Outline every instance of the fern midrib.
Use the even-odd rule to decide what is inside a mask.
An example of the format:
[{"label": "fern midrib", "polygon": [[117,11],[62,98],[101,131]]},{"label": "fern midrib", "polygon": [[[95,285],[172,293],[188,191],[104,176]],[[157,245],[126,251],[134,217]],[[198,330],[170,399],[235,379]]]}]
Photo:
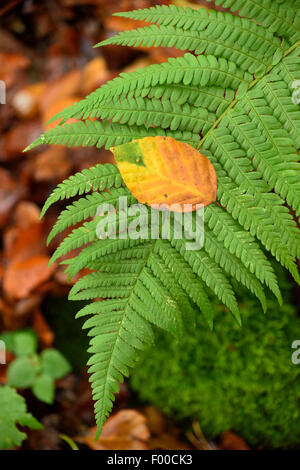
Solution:
[{"label": "fern midrib", "polygon": [[[113,80],[112,80],[110,84],[106,84],[100,89],[104,92],[108,90],[111,92],[116,88],[120,86],[120,82],[122,79],[122,82],[128,80],[128,82],[132,82],[132,81],[137,79],[144,75],[146,76],[149,75],[149,68],[146,72],[142,69],[139,73],[140,77],[133,77],[127,73],[127,76],[117,77]],[[218,74],[223,73],[233,78],[233,79],[237,79],[249,85],[249,81],[241,76],[239,77],[235,74],[228,71],[228,70],[224,71],[219,69],[212,66],[208,66],[205,70],[209,70]],[[200,69],[195,65],[185,65],[180,64],[180,68],[186,71]],[[168,71],[171,69],[176,68],[168,62],[164,63],[170,67],[167,67],[163,70]],[[152,74],[159,73],[158,69],[155,69],[154,72],[151,71]],[[101,95],[96,98],[99,100],[102,98]],[[242,75],[246,72],[242,71],[244,73],[240,75]]]},{"label": "fern midrib", "polygon": [[[199,150],[207,138],[211,133],[219,124],[222,120],[229,112],[235,105],[239,100],[240,99],[235,98],[230,104],[228,107],[222,114],[215,122],[213,126],[207,132],[200,141],[196,148]],[[244,96],[246,96],[247,92],[253,88],[256,84],[257,83],[265,77],[272,71],[274,67],[278,65],[279,64],[275,64],[269,66],[266,72],[263,76],[258,78],[254,80],[249,84],[248,89]],[[280,62],[292,52],[299,46],[300,46],[300,40],[299,40],[284,53],[282,58]]]},{"label": "fern midrib", "polygon": [[[266,40],[266,36],[263,34],[258,34],[258,32],[246,27],[244,28],[240,26],[235,22],[235,25],[233,22],[232,25],[234,27],[234,31],[239,30],[243,33],[246,31],[255,36],[259,39],[269,43],[273,46],[276,46],[272,40],[271,38]],[[207,25],[203,31],[205,31],[211,24],[212,23],[216,23],[219,25],[223,25],[228,26],[228,22],[227,24],[226,21],[213,18],[214,19],[210,19],[208,16],[209,21]],[[277,47],[283,51],[282,45],[281,44],[277,46]],[[243,22],[246,26],[249,22],[248,20]],[[274,35],[273,38],[274,40]]]}]

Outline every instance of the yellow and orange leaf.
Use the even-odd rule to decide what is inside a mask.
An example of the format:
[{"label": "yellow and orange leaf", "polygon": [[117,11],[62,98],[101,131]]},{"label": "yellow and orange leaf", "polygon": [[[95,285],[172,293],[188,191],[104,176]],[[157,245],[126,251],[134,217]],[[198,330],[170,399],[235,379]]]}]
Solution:
[{"label": "yellow and orange leaf", "polygon": [[[170,137],[155,136],[137,140],[111,148],[123,179],[129,190],[139,202],[149,205],[160,204],[171,206],[175,204],[178,206],[169,210],[184,212],[195,210],[197,204],[206,206],[216,200],[217,186],[217,177],[213,166],[207,158],[191,146],[185,143],[179,142]],[[190,209],[184,206],[190,204]]]}]

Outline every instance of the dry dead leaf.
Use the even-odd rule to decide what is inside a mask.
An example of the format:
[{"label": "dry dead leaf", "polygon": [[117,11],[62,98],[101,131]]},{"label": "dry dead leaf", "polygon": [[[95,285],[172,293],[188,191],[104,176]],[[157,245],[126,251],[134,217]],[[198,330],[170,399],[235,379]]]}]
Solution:
[{"label": "dry dead leaf", "polygon": [[41,127],[39,121],[36,120],[17,124],[8,131],[1,137],[0,144],[0,161],[5,162],[13,159],[22,157],[22,153],[24,149],[28,145],[41,134]]},{"label": "dry dead leaf", "polygon": [[146,418],[142,414],[135,410],[121,410],[109,418],[105,424],[100,438],[95,443],[96,430],[96,426],[90,429],[89,435],[75,438],[76,441],[87,445],[94,450],[144,450],[148,449],[147,442],[150,437],[150,433],[146,423]]},{"label": "dry dead leaf", "polygon": [[123,68],[122,72],[125,73],[127,73],[132,72],[150,65],[152,63],[148,57],[141,57],[143,58],[139,58],[134,61],[127,66]]},{"label": "dry dead leaf", "polygon": [[33,176],[36,181],[49,181],[58,182],[67,177],[71,171],[72,167],[70,159],[66,149],[62,147],[57,147],[53,146],[43,152],[37,156],[33,170]]},{"label": "dry dead leaf", "polygon": [[166,419],[162,412],[153,406],[146,406],[143,410],[143,414],[145,415],[147,419],[147,423],[151,434],[156,434],[156,435],[164,433],[166,429]]},{"label": "dry dead leaf", "polygon": [[7,221],[9,217],[11,210],[22,195],[22,188],[18,185],[16,181],[9,172],[2,168],[0,168],[0,227],[2,227]]},{"label": "dry dead leaf", "polygon": [[[207,158],[188,144],[179,142],[170,137],[147,137],[111,148],[124,181],[130,191],[139,202],[149,205],[155,204],[168,205],[168,209],[177,212],[196,210],[197,203],[205,206],[216,200],[217,184],[216,173],[213,166]],[[175,203],[177,207],[170,208]],[[187,203],[191,207],[186,207]]]},{"label": "dry dead leaf", "polygon": [[157,436],[151,437],[148,444],[150,449],[175,450],[190,450],[191,446],[180,440],[180,439],[173,435],[168,433],[162,433]]},{"label": "dry dead leaf", "polygon": [[54,339],[54,334],[52,330],[50,328],[40,310],[40,309],[36,308],[33,314],[33,316],[32,327],[38,335],[39,339],[44,347],[51,347],[53,343]]},{"label": "dry dead leaf", "polygon": [[26,68],[30,63],[28,58],[23,55],[16,53],[12,53],[0,52],[0,61],[1,65],[0,76],[0,80],[4,81],[7,87],[10,87],[14,81],[17,72],[22,69]]},{"label": "dry dead leaf", "polygon": [[18,223],[6,230],[3,237],[4,245],[4,254],[5,262],[8,263],[11,261],[22,261],[28,259],[33,256],[46,253],[45,242],[45,233],[44,226],[40,222],[31,224],[26,226],[26,219],[22,223]]},{"label": "dry dead leaf", "polygon": [[55,266],[48,268],[49,257],[47,253],[45,242],[46,234],[46,228],[43,222],[37,220],[39,213],[39,208],[32,203],[24,202],[17,207],[15,215],[15,224],[5,231],[3,239],[4,245],[4,250],[3,255],[5,266],[3,276],[3,289],[8,299],[23,299],[29,296],[31,292],[52,276]]}]

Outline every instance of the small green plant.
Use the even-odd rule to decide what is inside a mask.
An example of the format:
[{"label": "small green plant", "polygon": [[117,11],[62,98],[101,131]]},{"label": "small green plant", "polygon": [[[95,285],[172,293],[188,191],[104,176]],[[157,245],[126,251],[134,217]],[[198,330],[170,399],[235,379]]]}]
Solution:
[{"label": "small green plant", "polygon": [[26,437],[26,434],[18,429],[18,426],[25,427],[35,430],[42,429],[43,426],[29,413],[27,411],[26,403],[23,397],[19,395],[14,388],[7,386],[0,386],[0,449],[10,449],[16,446],[20,446],[22,442]]},{"label": "small green plant", "polygon": [[[231,281],[232,277],[255,294],[266,311],[265,289],[269,288],[281,303],[281,295],[273,268],[264,251],[268,251],[300,282],[296,262],[300,251],[300,235],[289,205],[297,216],[300,212],[299,178],[300,108],[292,100],[293,84],[300,74],[300,12],[298,0],[217,0],[216,4],[221,4],[240,16],[214,11],[185,9],[174,6],[162,6],[118,14],[125,17],[146,21],[155,25],[122,33],[105,41],[100,45],[112,44],[174,47],[188,52],[184,56],[129,73],[123,73],[82,100],[53,117],[51,121],[60,119],[59,125],[43,134],[27,150],[42,144],[109,147],[149,136],[169,136],[193,146],[206,155],[216,170],[218,183],[217,202],[205,208],[205,242],[202,251],[185,251],[186,239],[177,240],[171,233],[170,240],[97,239],[96,228],[101,216],[95,217],[98,206],[104,203],[112,204],[117,211],[120,196],[127,196],[129,204],[136,201],[124,184],[117,167],[109,164],[99,165],[72,176],[57,187],[46,202],[42,214],[56,201],[82,196],[63,210],[49,236],[48,242],[65,229],[84,221],[68,235],[54,253],[52,261],[81,247],[81,253],[64,261],[71,278],[83,268],[95,271],[81,278],[71,290],[69,298],[75,300],[98,300],[80,310],[78,316],[92,315],[83,327],[90,328],[92,357],[89,361],[96,416],[99,434],[113,405],[114,395],[119,389],[118,384],[136,363],[137,353],[153,342],[152,324],[176,335],[181,335],[182,322],[193,321],[195,312],[200,309],[212,329],[213,308],[209,295],[212,291],[240,322],[239,307]],[[67,124],[68,118],[76,118],[77,122]]]},{"label": "small green plant", "polygon": [[48,404],[52,404],[54,400],[55,390],[55,380],[61,378],[70,372],[71,368],[68,362],[60,352],[55,349],[44,349],[41,354],[37,354],[37,339],[36,335],[33,331],[29,330],[16,330],[12,332],[6,332],[1,335],[0,339],[4,341],[6,345],[6,349],[14,354],[17,357],[9,364],[7,372],[7,381],[8,385],[20,389],[31,388],[33,393],[39,400]]}]

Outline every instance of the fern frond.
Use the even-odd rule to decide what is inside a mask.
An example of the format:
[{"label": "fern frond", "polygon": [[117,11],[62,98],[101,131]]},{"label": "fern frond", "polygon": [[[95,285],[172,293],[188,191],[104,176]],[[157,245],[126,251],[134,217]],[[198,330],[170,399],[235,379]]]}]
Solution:
[{"label": "fern frond", "polygon": [[[141,349],[152,340],[152,333],[145,320],[176,335],[180,334],[181,326],[180,308],[164,287],[152,276],[147,264],[152,255],[155,242],[147,246],[147,256],[138,272],[130,275],[116,272],[113,279],[109,273],[91,273],[80,279],[70,292],[70,298],[90,298],[94,292],[102,292],[106,297],[114,296],[116,300],[109,300],[98,302],[84,308],[78,315],[94,314],[94,317],[86,322],[85,327],[91,328],[90,333],[92,337],[90,351],[94,355],[89,362],[93,392],[93,396],[96,402],[95,409],[98,432],[100,432],[108,413],[111,409],[118,382],[123,380],[123,376],[128,376],[128,367],[132,367],[136,360],[136,349]],[[114,284],[117,279],[121,287],[117,290]],[[135,266],[135,259],[130,261]],[[101,360],[102,366],[98,367]]]},{"label": "fern frond", "polygon": [[43,217],[51,205],[60,200],[71,198],[75,196],[94,191],[108,189],[114,187],[118,188],[124,185],[122,178],[116,166],[109,163],[104,164],[99,164],[72,175],[57,186],[46,201],[41,212],[41,217]]},{"label": "fern frond", "polygon": [[99,219],[99,218],[86,222],[81,226],[75,229],[66,237],[64,239],[59,246],[55,251],[50,260],[50,263],[52,263],[59,258],[78,248],[79,248],[95,240],[96,236],[96,230]]},{"label": "fern frond", "polygon": [[[188,30],[195,30],[199,27],[200,19],[198,11],[189,7],[185,9],[172,4],[170,5],[160,5],[148,8],[114,13],[113,16],[119,16],[136,20],[143,21],[150,23],[155,23],[159,25],[170,26],[174,26]],[[205,19],[201,21],[206,25]]]},{"label": "fern frond", "polygon": [[293,103],[291,96],[291,91],[286,84],[280,77],[273,74],[269,74],[259,83],[265,97],[267,103],[273,111],[273,114],[288,133],[292,141],[296,144],[298,149],[300,146],[300,107]]},{"label": "fern frond", "polygon": [[[156,277],[160,282],[167,290],[175,300],[180,310],[183,321],[194,324],[195,320],[195,311],[192,306],[190,302],[190,298],[185,291],[178,282],[174,274],[165,263],[163,259],[158,255],[156,247],[153,251],[152,256],[148,259],[147,266],[151,269],[152,275]],[[206,309],[207,305],[202,301],[201,305]],[[201,308],[200,306],[196,301],[196,304]],[[199,295],[199,291],[197,291],[198,297]],[[211,309],[210,307],[210,317],[211,315]],[[156,246],[157,247],[158,243],[157,241]]]},{"label": "fern frond", "polygon": [[293,51],[280,62],[273,70],[274,74],[278,74],[285,82],[290,90],[292,90],[292,85],[295,80],[299,79],[300,52],[300,45],[298,44]]},{"label": "fern frond", "polygon": [[77,257],[66,260],[63,264],[68,264],[66,271],[68,273],[70,278],[72,278],[78,272],[86,266],[100,258],[105,255],[117,252],[125,248],[132,247],[136,246],[142,243],[141,239],[136,239],[136,240],[128,238],[124,239],[112,239],[108,238],[104,240],[97,240],[93,243],[82,249],[80,253]]},{"label": "fern frond", "polygon": [[[260,177],[263,177],[268,184],[281,198],[286,199],[291,206],[297,211],[298,210],[300,198],[299,191],[297,163],[298,157],[293,147],[287,139],[285,131],[281,129],[280,123],[269,113],[261,118],[265,125],[267,130],[263,132],[259,129],[255,121],[248,115],[243,112],[238,112],[234,108],[226,117],[223,122],[228,128],[238,144],[247,152],[247,156]],[[268,109],[267,104],[264,109]],[[282,145],[285,141],[285,146]],[[282,161],[285,157],[285,162]]]}]

